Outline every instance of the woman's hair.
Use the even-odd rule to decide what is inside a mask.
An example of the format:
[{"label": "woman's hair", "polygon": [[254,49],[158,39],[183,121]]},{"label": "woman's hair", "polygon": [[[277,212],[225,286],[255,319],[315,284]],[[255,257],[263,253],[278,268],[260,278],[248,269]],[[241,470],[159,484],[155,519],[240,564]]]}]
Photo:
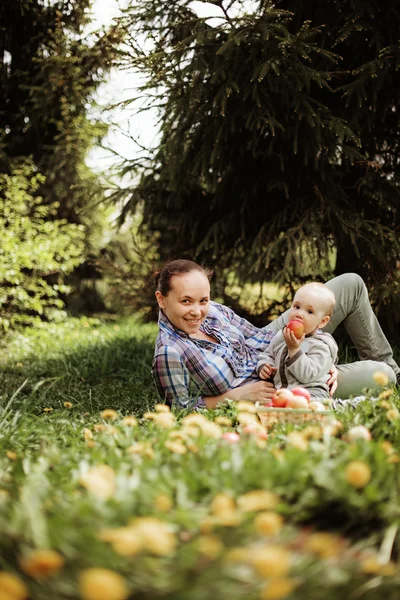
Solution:
[{"label": "woman's hair", "polygon": [[202,273],[210,280],[213,274],[213,269],[209,267],[201,265],[190,260],[182,259],[178,259],[170,262],[154,273],[154,278],[157,291],[160,291],[163,296],[167,296],[172,287],[171,280],[174,276],[178,276],[193,271],[198,271]]}]

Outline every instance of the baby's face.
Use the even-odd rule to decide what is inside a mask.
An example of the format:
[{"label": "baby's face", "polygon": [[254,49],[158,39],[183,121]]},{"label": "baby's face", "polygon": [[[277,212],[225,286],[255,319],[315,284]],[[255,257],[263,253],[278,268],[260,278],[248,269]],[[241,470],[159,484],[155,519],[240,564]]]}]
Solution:
[{"label": "baby's face", "polygon": [[289,312],[289,320],[296,319],[302,322],[304,329],[306,335],[314,332],[319,326],[326,313],[325,304],[326,306],[326,301],[317,290],[310,288],[300,288],[296,293]]}]

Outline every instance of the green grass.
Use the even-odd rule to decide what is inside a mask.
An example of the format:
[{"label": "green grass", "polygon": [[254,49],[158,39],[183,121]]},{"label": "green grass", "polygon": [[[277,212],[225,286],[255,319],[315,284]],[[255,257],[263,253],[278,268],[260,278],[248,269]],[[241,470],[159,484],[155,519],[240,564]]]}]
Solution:
[{"label": "green grass", "polygon": [[[68,322],[15,334],[3,344],[0,383],[0,600],[65,600],[210,600],[268,600],[274,597],[274,585],[294,587],[279,597],[291,600],[335,600],[339,597],[370,600],[398,600],[400,589],[399,551],[400,499],[400,397],[398,391],[386,390],[387,397],[333,414],[343,425],[334,437],[322,426],[276,424],[269,429],[267,441],[255,433],[245,434],[243,416],[234,403],[196,416],[199,426],[189,426],[181,413],[166,427],[154,406],[158,400],[150,373],[156,327],[130,319],[102,324],[98,320],[72,319]],[[81,576],[93,567],[106,569],[122,578],[119,596],[117,583],[108,594],[104,582],[91,585],[91,596],[80,587]],[[359,488],[347,478],[346,470],[353,461],[360,461],[371,477]],[[351,426],[367,425],[373,440],[349,442],[346,435]],[[4,572],[14,574],[27,593],[17,596],[5,591]],[[39,568],[37,552],[43,550],[58,553],[47,558],[48,573]],[[236,444],[222,439],[222,434],[238,430],[241,438]],[[247,493],[256,491],[260,506],[250,508]],[[275,529],[267,531],[260,526],[260,518],[272,519]],[[136,414],[138,425],[128,426],[122,417]],[[314,532],[330,532],[330,537],[317,540]],[[99,413],[104,409],[116,409],[108,417]],[[55,556],[60,561],[57,569],[51,558]],[[221,416],[231,421],[217,423]],[[128,538],[131,546],[121,545]]]}]

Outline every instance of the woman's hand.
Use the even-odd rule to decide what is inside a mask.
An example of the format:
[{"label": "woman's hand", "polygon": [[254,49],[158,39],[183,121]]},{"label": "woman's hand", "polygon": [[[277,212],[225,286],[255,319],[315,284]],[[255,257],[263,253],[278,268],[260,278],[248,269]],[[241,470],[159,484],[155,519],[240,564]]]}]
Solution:
[{"label": "woman's hand", "polygon": [[335,366],[332,366],[330,370],[328,372],[330,376],[328,380],[327,379],[327,384],[329,388],[330,394],[332,398],[338,386],[337,380],[338,374],[337,370]]},{"label": "woman's hand", "polygon": [[242,386],[235,389],[235,400],[242,400],[252,402],[259,402],[260,404],[264,404],[270,401],[276,390],[273,385],[270,381],[257,381],[253,383],[248,383]]}]

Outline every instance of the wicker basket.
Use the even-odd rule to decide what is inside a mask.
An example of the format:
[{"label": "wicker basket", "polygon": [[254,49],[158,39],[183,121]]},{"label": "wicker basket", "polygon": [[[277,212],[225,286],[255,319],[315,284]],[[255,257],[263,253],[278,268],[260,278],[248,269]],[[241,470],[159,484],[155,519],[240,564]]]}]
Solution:
[{"label": "wicker basket", "polygon": [[331,411],[316,411],[309,409],[279,408],[258,406],[256,409],[257,414],[261,422],[265,425],[272,425],[278,422],[282,423],[299,424],[310,422],[318,422],[320,423],[326,421],[333,416]]}]

